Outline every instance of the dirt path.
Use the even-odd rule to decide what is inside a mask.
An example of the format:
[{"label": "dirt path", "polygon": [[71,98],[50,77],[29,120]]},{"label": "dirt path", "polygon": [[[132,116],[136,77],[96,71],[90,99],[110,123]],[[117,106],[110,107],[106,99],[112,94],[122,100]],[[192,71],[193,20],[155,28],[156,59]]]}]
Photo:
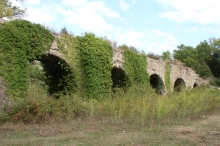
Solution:
[{"label": "dirt path", "polygon": [[116,123],[96,122],[75,122],[67,124],[43,125],[21,125],[5,124],[0,126],[0,145],[34,145],[38,146],[45,145],[45,146],[50,145],[55,146],[60,145],[79,146],[77,145],[88,146],[104,146],[102,145],[113,146],[117,145],[120,146],[149,146],[147,145],[156,146],[160,146],[158,145],[167,146],[191,145],[198,146],[220,146],[220,113],[206,117],[205,116],[200,119],[185,122],[181,125],[164,126],[148,127],[140,127],[133,124],[129,124],[121,122]]}]

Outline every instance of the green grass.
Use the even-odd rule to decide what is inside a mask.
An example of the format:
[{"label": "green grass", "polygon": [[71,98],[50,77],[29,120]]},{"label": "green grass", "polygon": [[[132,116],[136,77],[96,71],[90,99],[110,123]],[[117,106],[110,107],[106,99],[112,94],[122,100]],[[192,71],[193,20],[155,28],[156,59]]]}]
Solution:
[{"label": "green grass", "polygon": [[74,120],[68,123],[52,124],[46,124],[42,125],[36,124],[29,124],[29,125],[5,123],[0,126],[0,137],[1,141],[0,146],[7,145],[25,145],[29,146],[48,145],[62,145],[68,146],[72,145],[83,146],[134,146],[138,145],[143,146],[147,145],[158,146],[177,146],[181,145],[185,146],[192,145],[218,145],[220,142],[219,136],[217,135],[209,134],[209,132],[214,131],[219,133],[220,127],[219,123],[220,117],[219,111],[215,113],[215,114],[211,116],[205,117],[195,120],[186,121],[180,124],[164,125],[156,125],[149,127],[142,127],[135,125],[131,123],[122,122],[115,122],[91,121],[93,122],[82,120],[78,121]]}]

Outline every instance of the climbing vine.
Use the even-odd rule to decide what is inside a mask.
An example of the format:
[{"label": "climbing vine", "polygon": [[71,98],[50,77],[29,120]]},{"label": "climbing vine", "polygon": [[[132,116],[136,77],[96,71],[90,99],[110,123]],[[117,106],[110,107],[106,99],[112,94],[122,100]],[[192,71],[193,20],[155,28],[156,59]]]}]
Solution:
[{"label": "climbing vine", "polygon": [[77,39],[73,36],[69,34],[61,34],[57,41],[58,42],[58,46],[60,49],[59,51],[63,54],[64,54],[67,64],[69,64],[69,71],[72,72],[72,79],[70,80],[68,80],[70,86],[72,86],[72,90],[76,93],[77,91],[77,94],[83,94],[83,90],[82,86],[83,80],[82,72],[83,74],[80,64],[80,50],[76,48],[77,44]]},{"label": "climbing vine", "polygon": [[124,63],[123,65],[128,78],[127,82],[127,86],[130,87],[137,85],[144,85],[141,87],[147,87],[149,83],[149,79],[147,71],[147,65],[146,56],[144,54],[140,54],[133,51],[129,49],[125,49],[123,52],[124,58]]},{"label": "climbing vine", "polygon": [[166,89],[168,93],[171,92],[171,87],[170,74],[170,69],[169,64],[170,63],[166,62],[165,69],[165,83]]},{"label": "climbing vine", "polygon": [[84,36],[76,37],[77,41],[77,46],[75,47],[79,50],[80,54],[80,64],[83,72],[82,77],[83,75],[83,81],[82,85],[86,92],[87,97],[91,98],[95,98],[99,99],[105,97],[110,97],[111,93],[112,82],[111,78],[112,62],[111,60],[113,55],[113,50],[109,43],[105,40],[101,38],[96,37],[94,34],[90,33],[85,33]]},{"label": "climbing vine", "polygon": [[38,24],[35,24],[25,20],[16,20],[0,24],[0,76],[2,76],[6,82],[7,90],[7,94],[12,97],[21,97],[25,96],[28,84],[27,85],[28,73],[28,69],[29,62],[37,58],[45,52],[51,45],[54,38],[50,32],[50,31],[46,29],[42,26]]}]

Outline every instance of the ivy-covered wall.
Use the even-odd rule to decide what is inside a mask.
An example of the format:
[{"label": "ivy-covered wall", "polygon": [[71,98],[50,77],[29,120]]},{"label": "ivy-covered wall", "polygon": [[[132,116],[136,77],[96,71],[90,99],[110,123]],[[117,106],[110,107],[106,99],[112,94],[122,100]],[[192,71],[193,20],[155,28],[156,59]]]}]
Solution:
[{"label": "ivy-covered wall", "polygon": [[29,62],[30,62],[37,58],[50,48],[51,44],[54,39],[53,35],[49,31],[39,24],[35,24],[25,20],[16,20],[0,24],[0,76],[4,78],[7,88],[7,94],[11,97],[24,97],[26,93],[27,87],[28,70],[27,70]]},{"label": "ivy-covered wall", "polygon": [[82,69],[83,75],[82,73],[83,79],[82,86],[85,90],[86,94],[87,97],[92,98],[97,98],[97,99],[109,97],[111,96],[111,91],[112,83],[111,76],[112,64],[113,50],[111,46],[107,41],[102,38],[97,38],[94,34],[90,33],[86,33],[82,36],[78,37],[76,37],[77,42],[77,46],[75,47],[79,50],[80,60],[80,65]]},{"label": "ivy-covered wall", "polygon": [[[7,88],[7,95],[10,97],[25,97],[28,86],[28,78],[33,77],[48,85],[48,92],[55,97],[59,97],[64,94],[76,94],[82,97],[94,98],[99,99],[111,97],[113,92],[117,92],[116,88],[123,89],[122,91],[126,91],[131,88],[133,89],[137,87],[138,91],[144,92],[150,88],[149,83],[149,76],[147,70],[147,60],[146,55],[138,52],[136,48],[124,45],[119,47],[123,54],[123,68],[113,68],[112,60],[113,56],[113,49],[107,40],[98,37],[91,33],[86,33],[81,36],[75,36],[68,34],[61,34],[55,38],[54,37],[49,30],[38,24],[35,24],[25,20],[16,20],[0,24],[0,76],[5,80]],[[164,71],[165,85],[168,92],[172,90],[171,84],[172,70],[167,62]],[[54,39],[56,39],[60,53],[64,54],[64,58],[60,58],[49,54],[44,53],[49,50]],[[40,60],[42,64],[43,70],[39,71],[36,69],[30,67],[30,63],[36,59]],[[120,81],[115,81],[116,79],[120,79]]]},{"label": "ivy-covered wall", "polygon": [[166,62],[165,69],[165,83],[166,89],[168,93],[171,92],[171,87],[170,74],[170,69],[169,64],[170,63]]},{"label": "ivy-covered wall", "polygon": [[141,87],[145,88],[149,87],[149,76],[147,72],[147,64],[146,55],[137,53],[129,49],[127,49],[123,51],[124,58],[124,62],[123,66],[127,76],[128,76],[127,85],[129,87],[131,87],[137,85],[144,85]]}]

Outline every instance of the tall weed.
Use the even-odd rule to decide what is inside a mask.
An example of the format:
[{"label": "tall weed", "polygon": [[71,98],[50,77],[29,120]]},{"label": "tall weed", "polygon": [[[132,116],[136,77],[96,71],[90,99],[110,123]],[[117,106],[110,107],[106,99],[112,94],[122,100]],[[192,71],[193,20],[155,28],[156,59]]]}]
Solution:
[{"label": "tall weed", "polygon": [[83,98],[73,94],[57,99],[50,97],[46,92],[41,85],[35,85],[29,85],[28,98],[24,99],[20,99],[13,104],[6,106],[0,116],[0,121],[12,121],[17,122],[21,121],[25,123],[42,123],[54,121],[59,122],[74,120],[79,118],[90,121],[97,120],[112,122],[122,121],[142,125],[150,125],[155,124],[180,122],[183,120],[191,118],[195,118],[205,114],[209,114],[215,112],[216,110],[220,110],[220,94],[219,90],[213,89],[209,89],[205,87],[200,87],[196,89],[190,89],[183,91],[180,93],[175,92],[164,95],[158,95],[151,89],[144,92],[139,91],[135,88],[131,89],[125,93],[123,92],[119,92],[112,95],[112,98],[105,98],[101,100],[93,99]]}]

